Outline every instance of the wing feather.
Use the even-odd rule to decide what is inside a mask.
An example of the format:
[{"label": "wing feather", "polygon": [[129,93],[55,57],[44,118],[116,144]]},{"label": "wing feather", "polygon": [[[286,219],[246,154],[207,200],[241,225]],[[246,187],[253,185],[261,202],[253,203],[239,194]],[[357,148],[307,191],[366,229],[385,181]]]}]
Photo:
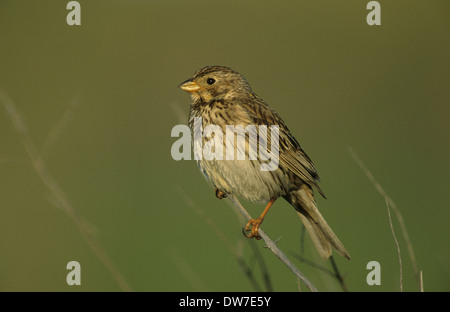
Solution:
[{"label": "wing feather", "polygon": [[[320,194],[325,198],[325,196],[318,184],[320,179],[316,168],[311,160],[303,150],[298,142],[293,136],[284,122],[278,114],[273,110],[261,99],[254,94],[252,94],[252,98],[248,99],[247,105],[240,105],[242,109],[246,111],[249,119],[253,121],[255,125],[267,125],[268,127],[272,125],[279,125],[279,165],[283,170],[292,172],[296,176],[309,185],[317,189]],[[268,140],[267,146],[270,146],[270,137],[266,139]],[[254,101],[258,101],[260,105],[255,105]],[[237,101],[233,101],[235,105],[240,103]]]}]

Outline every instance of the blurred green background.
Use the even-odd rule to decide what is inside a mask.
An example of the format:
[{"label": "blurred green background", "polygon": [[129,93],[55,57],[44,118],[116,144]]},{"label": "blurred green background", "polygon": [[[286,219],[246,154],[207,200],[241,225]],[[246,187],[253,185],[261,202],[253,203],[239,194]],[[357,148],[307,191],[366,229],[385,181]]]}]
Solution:
[{"label": "blurred green background", "polygon": [[[366,25],[366,1],[105,1],[81,1],[81,26],[67,26],[67,1],[0,1],[0,88],[10,97],[21,114],[38,152],[43,152],[46,168],[67,196],[71,205],[92,229],[92,237],[134,291],[255,291],[230,248],[248,263],[259,285],[265,289],[254,251],[255,247],[263,256],[274,291],[297,291],[297,281],[287,268],[261,242],[250,242],[240,233],[245,220],[239,220],[227,200],[219,201],[192,161],[173,161],[169,150],[176,139],[170,136],[172,127],[180,123],[180,113],[187,120],[190,98],[176,86],[205,65],[227,65],[243,74],[254,88],[283,118],[317,166],[328,200],[318,199],[319,209],[352,255],[351,262],[336,256],[336,261],[350,291],[397,291],[399,287],[399,266],[396,247],[390,229],[385,201],[348,153],[351,146],[400,208],[409,233],[426,291],[449,291],[450,147],[450,36],[450,1],[381,1],[381,26]],[[65,211],[55,204],[55,197],[35,171],[18,133],[0,104],[0,291],[119,291],[123,289]],[[321,291],[341,291],[338,283],[324,273],[301,262],[292,255],[301,253],[301,224],[292,207],[282,200],[277,202],[262,227],[274,240],[280,237],[279,246]],[[417,291],[411,262],[396,217],[392,219],[402,254],[404,291]],[[74,259],[81,264],[81,286],[66,285],[67,263]],[[366,285],[367,263],[374,260],[381,264],[381,286]],[[321,262],[308,237],[303,244],[305,257],[330,268],[329,262]],[[253,216],[257,216],[264,207],[243,202]]]}]

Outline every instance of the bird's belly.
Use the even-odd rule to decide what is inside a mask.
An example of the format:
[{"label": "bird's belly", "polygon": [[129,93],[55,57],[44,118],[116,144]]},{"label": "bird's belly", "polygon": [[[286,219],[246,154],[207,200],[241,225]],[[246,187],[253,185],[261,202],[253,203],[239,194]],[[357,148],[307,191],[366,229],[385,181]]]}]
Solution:
[{"label": "bird's belly", "polygon": [[279,168],[273,171],[261,171],[260,163],[256,160],[203,160],[197,161],[200,169],[207,179],[211,181],[217,188],[226,193],[240,196],[251,201],[261,203],[266,203],[272,199],[285,195],[289,181],[287,177]]}]

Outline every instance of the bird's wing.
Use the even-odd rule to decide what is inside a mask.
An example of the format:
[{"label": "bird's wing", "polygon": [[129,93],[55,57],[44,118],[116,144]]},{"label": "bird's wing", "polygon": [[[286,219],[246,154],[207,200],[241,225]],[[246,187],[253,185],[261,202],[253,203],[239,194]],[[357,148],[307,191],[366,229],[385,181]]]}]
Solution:
[{"label": "bird's wing", "polygon": [[280,153],[279,157],[280,165],[283,166],[291,171],[297,176],[311,186],[315,187],[321,195],[325,198],[325,196],[318,183],[320,179],[317,170],[309,157],[301,148],[299,143],[292,135],[288,129],[285,127],[280,129]]},{"label": "bird's wing", "polygon": [[[265,125],[269,126],[274,125],[278,125],[279,129],[279,164],[282,169],[287,170],[293,173],[304,182],[317,189],[320,194],[325,198],[325,196],[318,184],[319,180],[319,176],[316,168],[311,160],[303,150],[298,142],[291,133],[286,125],[279,115],[273,110],[261,99],[255,95],[252,95],[255,97],[248,101],[251,102],[241,106],[244,110],[246,110],[255,125]],[[270,137],[267,137],[268,141],[267,146],[270,146]]]}]

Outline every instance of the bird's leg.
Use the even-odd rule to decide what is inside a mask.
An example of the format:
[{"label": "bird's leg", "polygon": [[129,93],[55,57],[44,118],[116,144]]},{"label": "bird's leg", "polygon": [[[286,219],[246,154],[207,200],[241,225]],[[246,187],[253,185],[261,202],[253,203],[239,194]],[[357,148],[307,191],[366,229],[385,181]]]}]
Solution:
[{"label": "bird's leg", "polygon": [[[261,239],[260,235],[258,234],[258,230],[260,226],[263,221],[265,216],[274,202],[275,202],[276,198],[272,198],[269,202],[260,216],[256,219],[250,219],[246,225],[244,229],[244,235],[249,238],[256,238],[257,240]],[[247,234],[245,232],[247,231],[251,231],[251,232]]]},{"label": "bird's leg", "polygon": [[216,187],[215,188],[215,194],[218,199],[222,199],[228,196],[222,191]]}]

